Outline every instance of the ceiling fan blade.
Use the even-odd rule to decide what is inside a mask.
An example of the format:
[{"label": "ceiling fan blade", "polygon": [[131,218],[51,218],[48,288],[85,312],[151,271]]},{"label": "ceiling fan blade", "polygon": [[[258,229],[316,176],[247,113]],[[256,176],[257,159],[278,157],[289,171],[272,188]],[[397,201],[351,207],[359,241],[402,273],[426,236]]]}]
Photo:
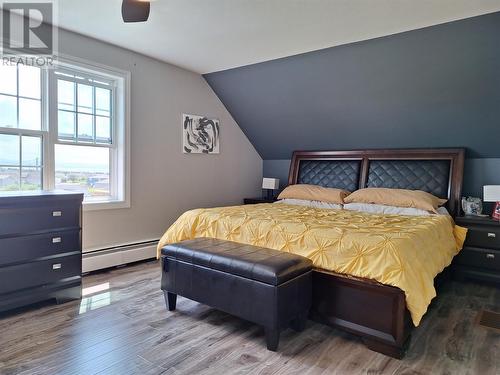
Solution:
[{"label": "ceiling fan blade", "polygon": [[127,23],[132,22],[142,22],[147,21],[150,13],[150,1],[144,0],[122,0],[122,15],[123,21]]}]

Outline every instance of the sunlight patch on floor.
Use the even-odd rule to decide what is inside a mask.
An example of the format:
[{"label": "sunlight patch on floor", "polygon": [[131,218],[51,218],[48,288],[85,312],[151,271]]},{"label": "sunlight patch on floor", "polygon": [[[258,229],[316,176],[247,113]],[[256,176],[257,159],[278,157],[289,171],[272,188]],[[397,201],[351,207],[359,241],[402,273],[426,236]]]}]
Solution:
[{"label": "sunlight patch on floor", "polygon": [[110,287],[109,283],[104,283],[85,288],[82,289],[82,299],[80,305],[79,314],[82,314],[92,310],[95,310],[102,307],[107,306],[111,304],[111,292],[109,291]]}]

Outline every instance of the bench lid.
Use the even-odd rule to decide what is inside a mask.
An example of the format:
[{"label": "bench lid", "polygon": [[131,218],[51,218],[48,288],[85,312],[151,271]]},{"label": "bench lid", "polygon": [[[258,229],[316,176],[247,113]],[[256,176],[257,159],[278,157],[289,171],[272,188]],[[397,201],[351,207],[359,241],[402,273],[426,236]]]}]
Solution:
[{"label": "bench lid", "polygon": [[210,238],[199,238],[188,240],[162,247],[162,255],[181,261],[205,267],[273,285],[279,285],[312,269],[312,261],[302,256],[286,252],[229,241]]}]

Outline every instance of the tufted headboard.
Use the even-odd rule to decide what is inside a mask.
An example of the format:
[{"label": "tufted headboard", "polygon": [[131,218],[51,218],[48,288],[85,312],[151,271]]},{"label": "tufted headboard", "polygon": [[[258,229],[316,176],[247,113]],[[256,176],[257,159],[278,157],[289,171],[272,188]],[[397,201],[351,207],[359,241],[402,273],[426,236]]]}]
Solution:
[{"label": "tufted headboard", "polygon": [[464,156],[464,149],[410,149],[376,150],[334,151],[295,151],[292,158],[289,175],[289,184],[304,183],[345,189],[351,191],[367,187],[379,187],[421,190],[431,193],[439,197],[448,199],[447,208],[452,215],[459,214],[463,178]]}]

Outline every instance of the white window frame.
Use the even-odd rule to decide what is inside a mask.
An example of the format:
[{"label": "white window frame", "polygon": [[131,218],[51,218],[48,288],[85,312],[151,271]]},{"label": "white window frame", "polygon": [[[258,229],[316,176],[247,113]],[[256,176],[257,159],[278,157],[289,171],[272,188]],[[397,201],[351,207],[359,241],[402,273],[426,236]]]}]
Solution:
[{"label": "white window frame", "polygon": [[[110,182],[112,199],[107,200],[85,199],[83,205],[84,211],[129,208],[130,204],[130,72],[109,67],[82,59],[59,54],[57,61],[57,69],[66,70],[93,78],[99,77],[105,80],[114,82],[112,97],[112,146],[89,143],[82,143],[81,145],[110,148]],[[36,131],[13,128],[6,128],[0,127],[0,132],[21,135],[33,135],[42,136],[43,147],[42,156],[42,183],[43,189],[55,189],[55,144],[79,145],[77,143],[58,140],[57,123],[58,118],[57,107],[57,76],[54,69],[42,69],[42,131]]]}]

